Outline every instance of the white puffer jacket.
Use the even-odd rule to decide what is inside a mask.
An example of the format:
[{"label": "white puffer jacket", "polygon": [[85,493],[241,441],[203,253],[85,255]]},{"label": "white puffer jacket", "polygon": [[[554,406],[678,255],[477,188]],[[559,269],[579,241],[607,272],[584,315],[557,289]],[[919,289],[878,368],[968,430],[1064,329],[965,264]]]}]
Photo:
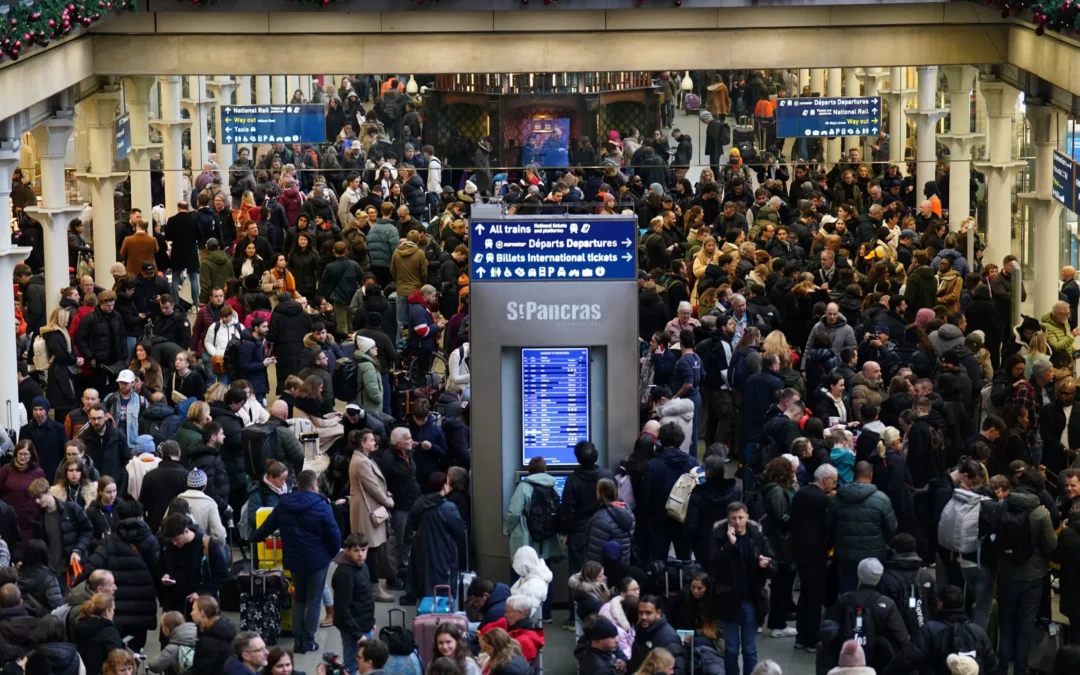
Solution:
[{"label": "white puffer jacket", "polygon": [[213,324],[208,328],[204,340],[204,346],[206,351],[212,357],[224,356],[226,349],[231,338],[241,339],[239,328],[240,324],[235,319],[235,314],[227,325],[223,325],[220,321]]}]

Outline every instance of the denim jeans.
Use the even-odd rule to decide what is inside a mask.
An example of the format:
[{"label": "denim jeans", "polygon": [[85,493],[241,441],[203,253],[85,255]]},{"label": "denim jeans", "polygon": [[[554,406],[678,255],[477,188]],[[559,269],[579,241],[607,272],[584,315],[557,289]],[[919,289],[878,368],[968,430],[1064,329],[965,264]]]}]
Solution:
[{"label": "denim jeans", "polygon": [[396,302],[397,328],[397,332],[396,335],[400,335],[403,328],[408,325],[408,298],[398,295]]},{"label": "denim jeans", "polygon": [[388,372],[382,373],[383,391],[383,412],[388,415],[392,415],[393,392],[391,382],[390,376]]},{"label": "denim jeans", "polygon": [[134,357],[135,348],[137,343],[137,338],[133,336],[126,336],[126,359],[129,361],[133,359]]},{"label": "denim jeans", "polygon": [[374,630],[362,635],[353,634],[341,629],[340,634],[342,645],[342,664],[350,675],[357,675],[358,669],[358,665],[357,658],[359,650],[359,641],[361,638],[370,639],[374,639],[375,635]]},{"label": "denim jeans", "polygon": [[685,396],[686,399],[692,401],[694,405],[691,436],[688,454],[696,459],[698,455],[697,452],[698,443],[700,436],[700,427],[702,412],[702,396],[700,390],[696,392]]},{"label": "denim jeans", "polygon": [[756,481],[752,467],[754,458],[755,458],[758,445],[756,442],[746,442],[744,449],[744,459],[743,488],[744,492],[750,491],[755,489]]},{"label": "denim jeans", "polygon": [[973,621],[980,627],[986,630],[990,617],[994,592],[995,570],[980,566],[978,567],[963,567],[962,572],[964,580],[969,592],[974,596],[974,612]]},{"label": "denim jeans", "polygon": [[755,604],[751,601],[742,601],[740,608],[740,613],[737,622],[721,622],[725,641],[725,651],[724,658],[726,675],[739,675],[739,653],[741,645],[743,660],[743,675],[750,675],[756,666],[758,661],[756,644],[757,626]]},{"label": "denim jeans", "polygon": [[1040,604],[1043,580],[1022,581],[999,577],[997,583],[999,618],[999,669],[1007,672],[1010,662],[1014,663],[1014,675],[1026,675],[1028,671],[1028,660],[1034,624]]},{"label": "denim jeans", "polygon": [[[197,267],[186,272],[190,281],[191,289],[192,306],[198,309],[199,285],[200,281],[199,276],[199,269]],[[172,275],[172,294],[175,301],[180,299],[179,291],[182,281],[183,270],[178,270],[174,269]]]},{"label": "denim jeans", "polygon": [[292,610],[293,616],[294,651],[305,651],[312,646],[319,621],[322,607],[322,596],[326,581],[327,569],[304,573],[290,571],[295,590],[295,602]]}]

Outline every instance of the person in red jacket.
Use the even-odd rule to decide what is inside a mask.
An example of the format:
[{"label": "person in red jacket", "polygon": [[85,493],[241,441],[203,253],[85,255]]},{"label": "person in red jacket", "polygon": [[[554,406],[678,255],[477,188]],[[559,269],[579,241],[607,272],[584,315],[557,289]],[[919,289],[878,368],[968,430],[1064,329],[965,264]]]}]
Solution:
[{"label": "person in red jacket", "polygon": [[533,612],[532,599],[522,595],[511,595],[506,602],[504,616],[481,627],[480,635],[495,628],[500,628],[504,630],[520,644],[522,655],[526,661],[532,662],[546,643],[543,627],[533,628],[529,620]]}]

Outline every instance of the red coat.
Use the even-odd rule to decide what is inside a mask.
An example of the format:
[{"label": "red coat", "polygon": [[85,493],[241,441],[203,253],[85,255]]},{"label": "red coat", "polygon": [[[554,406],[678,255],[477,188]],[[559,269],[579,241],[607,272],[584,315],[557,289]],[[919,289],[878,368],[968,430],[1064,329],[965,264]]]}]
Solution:
[{"label": "red coat", "polygon": [[495,628],[506,630],[511,637],[519,642],[521,648],[522,656],[526,661],[531,662],[536,658],[545,643],[545,635],[542,628],[538,630],[526,629],[519,629],[508,630],[508,623],[504,616],[483,626],[480,631],[481,634]]},{"label": "red coat", "polygon": [[[70,323],[69,329],[69,335],[75,336],[79,325],[83,318],[94,311],[95,307],[87,306],[84,305],[79,308]],[[85,360],[80,372],[84,377],[88,377],[92,376],[94,372],[94,368],[88,364],[92,358],[83,357]],[[83,356],[79,351],[73,339],[72,346],[78,356]]]},{"label": "red coat", "polygon": [[24,471],[18,471],[12,463],[0,468],[0,498],[15,510],[18,520],[18,525],[22,541],[24,545],[32,538],[32,520],[39,508],[35,501],[28,495],[28,489],[31,483],[38,478],[45,478],[44,471],[34,463]]},{"label": "red coat", "polygon": [[295,227],[296,221],[301,209],[303,199],[298,189],[294,187],[290,187],[284,191],[278,201],[285,211],[289,227]]},{"label": "red coat", "polygon": [[192,340],[190,348],[198,357],[201,357],[204,347],[204,339],[208,330],[217,320],[211,310],[211,304],[207,302],[198,312],[195,321],[192,326]]}]

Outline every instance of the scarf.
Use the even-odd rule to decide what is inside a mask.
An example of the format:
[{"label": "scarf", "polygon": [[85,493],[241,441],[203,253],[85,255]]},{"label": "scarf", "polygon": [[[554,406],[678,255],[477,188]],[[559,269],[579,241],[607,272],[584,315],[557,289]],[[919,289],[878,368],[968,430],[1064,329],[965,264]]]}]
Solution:
[{"label": "scarf", "polygon": [[[137,444],[139,420],[141,405],[141,396],[132,390],[131,396],[127,403],[126,410],[125,428],[123,430],[125,442],[128,448],[135,448]],[[122,398],[118,391],[109,396],[114,397],[108,411],[114,420],[120,421],[121,417]]]},{"label": "scarf", "polygon": [[288,493],[288,484],[286,483],[279,487],[275,485],[269,481],[267,476],[263,476],[263,481],[264,485],[270,490],[276,494],[280,496]]}]

